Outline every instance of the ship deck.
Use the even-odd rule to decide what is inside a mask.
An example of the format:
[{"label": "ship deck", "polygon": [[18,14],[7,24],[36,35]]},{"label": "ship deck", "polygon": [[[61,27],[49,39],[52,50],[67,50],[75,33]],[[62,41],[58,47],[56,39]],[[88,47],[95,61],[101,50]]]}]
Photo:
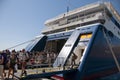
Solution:
[{"label": "ship deck", "polygon": [[[67,71],[75,71],[76,69],[75,68],[71,70],[66,67],[65,70],[63,70],[63,67],[53,68],[53,67],[49,67],[49,68],[33,68],[33,69],[26,69],[27,70],[27,77],[31,76],[32,80],[51,80],[52,79],[44,78],[43,76],[42,78],[36,78],[37,76],[40,76],[45,74],[50,75],[50,74],[53,75],[55,73],[55,74],[58,74],[64,71],[64,72],[67,72]],[[96,79],[96,80],[120,80],[120,72],[119,73],[113,74],[114,75],[106,76],[106,77],[103,77],[99,79]],[[15,73],[15,76],[14,79],[11,78],[9,80],[28,80],[26,79],[26,76],[22,76],[22,79],[20,78],[20,75],[21,75],[21,70],[20,69]],[[8,70],[5,71],[7,74]],[[45,70],[45,72],[43,72]],[[8,80],[7,78],[6,80]],[[54,80],[53,78],[52,80]],[[31,75],[33,75],[31,76]],[[32,77],[32,76],[34,76]],[[33,78],[33,77],[35,77]],[[56,72],[57,71],[57,72]]]}]

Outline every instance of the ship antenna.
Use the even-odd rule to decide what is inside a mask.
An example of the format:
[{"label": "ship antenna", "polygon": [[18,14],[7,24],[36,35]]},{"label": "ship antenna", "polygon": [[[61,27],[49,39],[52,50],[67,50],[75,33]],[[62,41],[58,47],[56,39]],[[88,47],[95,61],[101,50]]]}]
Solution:
[{"label": "ship antenna", "polygon": [[67,5],[67,14],[69,12],[70,6],[70,0],[68,0]]}]

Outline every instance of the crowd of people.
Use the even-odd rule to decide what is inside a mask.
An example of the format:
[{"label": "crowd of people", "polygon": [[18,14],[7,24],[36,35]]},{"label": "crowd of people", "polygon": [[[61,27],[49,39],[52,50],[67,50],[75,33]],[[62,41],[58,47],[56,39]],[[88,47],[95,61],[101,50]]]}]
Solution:
[{"label": "crowd of people", "polygon": [[[48,64],[50,67],[51,65],[54,61],[57,56],[57,55],[54,51],[48,52],[49,51],[45,51],[37,52],[39,51],[35,52],[29,52],[24,50],[26,49],[23,49],[19,51],[11,50],[13,51],[6,50],[0,51],[0,72],[1,80],[4,80],[5,78],[9,79],[10,75],[13,79],[14,75],[14,72],[15,74],[17,68],[20,67],[21,71],[21,75],[20,77],[24,76],[22,75],[27,75],[26,69],[25,71],[26,66],[32,64],[30,65],[37,64]],[[5,72],[6,69],[8,69],[8,73]]]}]

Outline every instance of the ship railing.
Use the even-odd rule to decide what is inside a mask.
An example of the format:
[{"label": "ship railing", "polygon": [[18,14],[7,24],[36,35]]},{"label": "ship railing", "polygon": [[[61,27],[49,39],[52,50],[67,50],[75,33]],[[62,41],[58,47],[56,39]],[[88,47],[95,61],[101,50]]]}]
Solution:
[{"label": "ship railing", "polygon": [[48,27],[46,27],[43,29],[43,33],[45,31],[51,31],[56,29],[60,26],[62,26],[76,22],[81,21],[79,22],[83,22],[88,19],[95,18],[100,18],[101,20],[100,16],[101,17],[99,13],[102,13],[102,11],[100,12],[98,12],[87,15],[85,15],[81,17],[78,16],[78,17],[74,19],[68,20],[67,21],[65,24],[59,24],[61,23],[54,25],[52,25]]},{"label": "ship railing", "polygon": [[[95,12],[97,13],[88,14],[90,15],[87,14],[81,17],[79,17],[79,16],[74,19],[68,20],[67,19],[67,23],[63,24],[59,24],[59,26],[65,25],[71,23],[78,21],[84,21],[85,19],[92,18],[96,16],[97,16],[97,14],[101,13],[99,12]],[[54,26],[53,24],[52,27],[57,27],[57,25]]]},{"label": "ship railing", "polygon": [[90,14],[87,14],[81,17],[78,16],[78,17],[74,19],[68,20],[67,21],[65,24],[60,24],[59,22],[59,24],[48,26],[50,27],[45,27],[43,30],[43,32],[52,31],[58,29],[62,27],[65,28],[62,26],[68,25],[72,23],[74,24],[74,23],[78,22],[80,23],[78,24],[83,23],[88,20],[89,21],[90,19],[90,22],[92,18],[92,20],[99,19],[103,19],[103,11],[94,13]]},{"label": "ship railing", "polygon": [[[72,68],[70,65],[71,64],[63,66],[61,65],[55,67],[51,66],[53,65],[53,63],[49,63],[47,64],[39,64],[27,65],[27,69],[28,75],[31,74],[36,74],[40,73],[49,72],[61,71],[66,70],[77,69],[78,65],[74,65]],[[62,60],[63,62],[65,58],[64,57],[60,57],[55,60],[57,60],[57,64],[59,64]]]},{"label": "ship railing", "polygon": [[98,5],[103,4],[103,2],[102,1],[98,1],[93,3],[92,3],[88,5],[86,5],[84,6],[71,11],[69,13],[73,14],[75,12],[85,10],[88,8]]},{"label": "ship railing", "polygon": [[84,21],[84,20],[95,16],[97,14],[89,14],[91,15],[87,15],[82,17],[75,18],[77,19],[68,20],[68,23],[70,23],[78,21]]},{"label": "ship railing", "polygon": [[47,72],[45,73],[52,72],[61,71],[68,70],[77,69],[78,67],[79,66],[75,66],[71,68],[70,66],[66,66],[62,67],[48,67],[38,68],[30,69],[26,69],[28,73],[27,72],[28,75],[33,74],[39,74],[44,73]]},{"label": "ship railing", "polygon": [[86,5],[82,7],[76,9],[65,13],[57,16],[58,17],[56,17],[52,19],[47,20],[45,23],[45,24],[49,24],[47,23],[52,22],[60,18],[62,18],[66,15],[69,15],[74,13],[78,11],[86,10],[86,9],[91,7],[94,6],[99,5],[105,3],[102,1],[99,1],[92,3],[88,5]]},{"label": "ship railing", "polygon": [[[87,19],[93,18],[98,16],[99,18],[99,15],[97,15],[101,12],[96,12],[98,13],[88,14],[90,15],[85,15],[81,17],[78,17],[74,19],[68,20],[66,24],[64,24],[64,25],[78,21],[81,21],[82,22]],[[59,26],[63,26],[61,25],[59,24]]]}]

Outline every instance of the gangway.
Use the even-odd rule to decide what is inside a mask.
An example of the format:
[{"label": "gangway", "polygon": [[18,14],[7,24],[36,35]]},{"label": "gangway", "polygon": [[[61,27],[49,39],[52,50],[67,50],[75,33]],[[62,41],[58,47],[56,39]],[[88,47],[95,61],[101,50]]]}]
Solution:
[{"label": "gangway", "polygon": [[[37,74],[31,74],[21,79],[22,80],[30,80],[44,78],[48,78],[49,79],[60,74],[66,75],[72,73],[74,73],[78,70],[76,69],[69,69],[63,70],[63,68],[61,67],[57,67],[59,68],[45,68],[41,69],[47,71],[49,72],[42,72]],[[48,71],[48,70],[49,70],[50,71]]]},{"label": "gangway", "polygon": [[37,37],[26,47],[26,51],[32,52],[35,51],[40,51],[44,50],[45,44],[46,44],[47,36],[42,35],[38,37]]}]

